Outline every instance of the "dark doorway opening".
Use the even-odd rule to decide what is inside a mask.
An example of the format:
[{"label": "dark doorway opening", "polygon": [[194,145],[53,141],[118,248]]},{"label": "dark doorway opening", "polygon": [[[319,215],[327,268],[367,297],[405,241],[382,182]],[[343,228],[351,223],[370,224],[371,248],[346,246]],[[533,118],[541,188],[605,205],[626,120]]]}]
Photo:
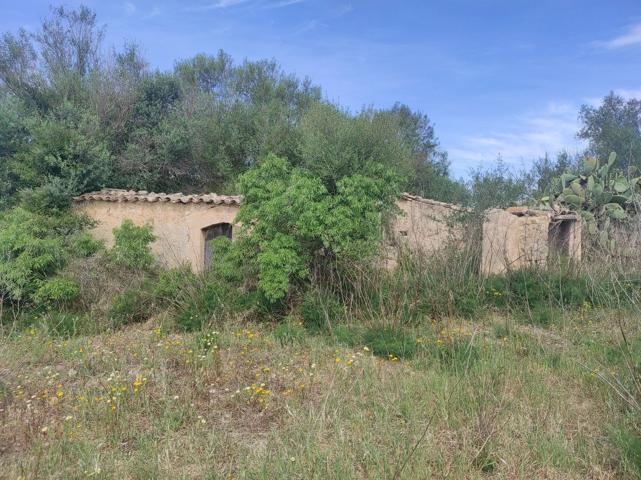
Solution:
[{"label": "dark doorway opening", "polygon": [[554,254],[558,256],[567,257],[571,256],[570,248],[570,244],[573,225],[574,220],[558,220],[550,223],[548,237],[550,249],[550,253]]},{"label": "dark doorway opening", "polygon": [[212,263],[215,254],[212,242],[216,237],[225,236],[231,240],[232,238],[232,225],[228,223],[218,223],[202,229],[204,240],[204,265],[205,269],[209,268]]}]

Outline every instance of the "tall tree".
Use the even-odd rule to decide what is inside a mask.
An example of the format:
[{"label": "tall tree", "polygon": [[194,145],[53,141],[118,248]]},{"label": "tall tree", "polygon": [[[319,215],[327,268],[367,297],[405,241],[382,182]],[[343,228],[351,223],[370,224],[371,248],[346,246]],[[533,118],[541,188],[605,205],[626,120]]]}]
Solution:
[{"label": "tall tree", "polygon": [[588,153],[603,159],[607,158],[612,151],[617,152],[617,161],[614,168],[625,169],[631,166],[641,167],[641,100],[633,99],[626,100],[612,91],[598,107],[587,105],[582,105],[579,117],[583,124],[577,136],[589,142]]}]

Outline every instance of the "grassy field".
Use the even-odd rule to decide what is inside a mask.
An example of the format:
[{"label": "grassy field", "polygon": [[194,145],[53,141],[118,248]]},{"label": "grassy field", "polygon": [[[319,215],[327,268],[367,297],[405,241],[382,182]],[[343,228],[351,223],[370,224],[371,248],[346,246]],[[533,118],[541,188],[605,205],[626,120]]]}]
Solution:
[{"label": "grassy field", "polygon": [[[378,343],[338,342],[350,332],[339,335],[313,334],[296,321],[283,325],[230,323],[216,331],[176,334],[159,318],[101,335],[60,338],[36,327],[18,332],[5,332],[0,343],[0,477],[9,479],[62,478],[265,478],[363,478],[639,478],[641,443],[635,433],[634,417],[609,382],[627,379],[617,312],[588,311],[560,317],[544,328],[504,317],[490,316],[471,322],[438,322],[406,333],[411,350],[382,355]],[[631,345],[638,346],[641,335],[637,318],[622,318]]]}]

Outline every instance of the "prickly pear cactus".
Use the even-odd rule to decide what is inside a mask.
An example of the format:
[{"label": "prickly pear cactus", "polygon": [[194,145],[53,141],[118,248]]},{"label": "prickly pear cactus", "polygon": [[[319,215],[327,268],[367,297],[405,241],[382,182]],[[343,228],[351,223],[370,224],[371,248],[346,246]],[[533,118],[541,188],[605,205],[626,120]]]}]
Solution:
[{"label": "prickly pear cactus", "polygon": [[633,171],[629,171],[627,175],[612,169],[617,156],[613,151],[603,165],[596,157],[586,157],[582,162],[580,170],[576,173],[563,173],[557,181],[554,190],[548,197],[541,198],[540,202],[554,209],[568,209],[576,211],[581,215],[586,224],[588,233],[592,235],[602,247],[612,250],[617,248],[611,234],[611,227],[618,222],[625,222],[638,212],[641,201],[641,177],[633,177]]}]

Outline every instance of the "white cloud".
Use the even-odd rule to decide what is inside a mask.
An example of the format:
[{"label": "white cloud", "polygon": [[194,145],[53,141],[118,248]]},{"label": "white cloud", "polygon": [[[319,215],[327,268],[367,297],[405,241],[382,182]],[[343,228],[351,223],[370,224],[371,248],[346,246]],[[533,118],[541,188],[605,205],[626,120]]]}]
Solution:
[{"label": "white cloud", "polygon": [[637,45],[641,45],[641,23],[639,23],[629,27],[627,31],[623,34],[606,41],[600,42],[596,44],[609,49],[617,49]]},{"label": "white cloud", "polygon": [[583,143],[575,138],[579,125],[576,106],[563,103],[551,102],[541,111],[531,112],[506,119],[505,128],[483,132],[463,138],[455,145],[447,149],[454,173],[465,174],[466,170],[480,166],[485,162],[493,162],[500,156],[506,163],[515,167],[520,167],[527,163],[548,153],[553,155],[566,149],[569,153],[576,153],[583,149]]},{"label": "white cloud", "polygon": [[130,2],[126,2],[124,5],[125,10],[126,14],[130,16],[134,14],[136,11],[136,6],[134,3]]},{"label": "white cloud", "polygon": [[616,89],[615,92],[617,94],[624,98],[625,100],[636,99],[641,99],[641,88],[637,88],[639,89]]}]

